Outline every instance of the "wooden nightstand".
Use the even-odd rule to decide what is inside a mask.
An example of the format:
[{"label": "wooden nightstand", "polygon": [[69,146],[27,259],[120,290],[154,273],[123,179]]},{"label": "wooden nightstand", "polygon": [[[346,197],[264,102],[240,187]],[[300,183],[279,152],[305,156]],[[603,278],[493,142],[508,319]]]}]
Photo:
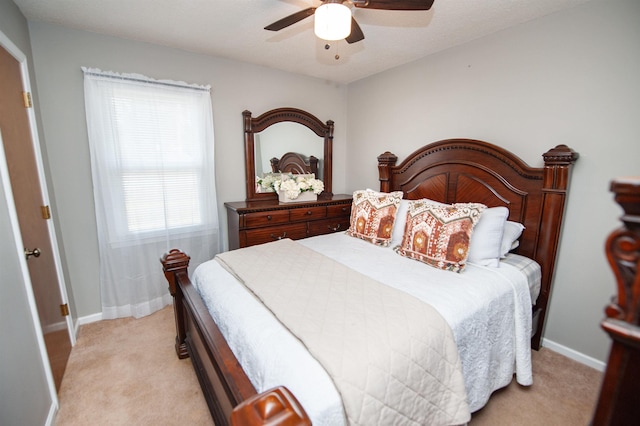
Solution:
[{"label": "wooden nightstand", "polygon": [[329,199],[308,202],[292,203],[280,203],[276,200],[232,202],[226,202],[229,242],[229,250],[270,242],[285,238],[298,239],[347,230],[350,222],[352,195],[338,194]]}]

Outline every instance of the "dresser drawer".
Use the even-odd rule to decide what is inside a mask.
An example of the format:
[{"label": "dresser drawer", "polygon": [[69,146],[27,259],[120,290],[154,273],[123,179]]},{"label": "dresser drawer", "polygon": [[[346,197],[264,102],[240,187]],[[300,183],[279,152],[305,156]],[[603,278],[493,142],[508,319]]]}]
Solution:
[{"label": "dresser drawer", "polygon": [[309,207],[295,208],[290,210],[290,219],[292,222],[295,221],[312,220],[319,219],[326,217],[327,211],[325,206],[321,206],[317,207]]},{"label": "dresser drawer", "polygon": [[352,204],[339,204],[337,205],[333,205],[327,206],[327,217],[336,217],[343,216],[350,217],[351,205]]},{"label": "dresser drawer", "polygon": [[288,238],[296,240],[301,239],[314,235],[319,235],[348,230],[352,197],[346,194],[338,194],[327,198],[307,202],[283,204],[279,202],[276,198],[246,202],[225,202],[229,242],[229,250],[270,242],[280,239]]},{"label": "dresser drawer", "polygon": [[255,245],[274,241],[286,238],[295,239],[307,238],[307,224],[303,222],[299,223],[276,226],[265,228],[259,228],[250,230],[242,231],[245,235],[245,246]]},{"label": "dresser drawer", "polygon": [[276,224],[281,224],[289,222],[289,210],[274,210],[266,212],[246,213],[244,216],[244,227],[249,228],[255,227],[270,226]]},{"label": "dresser drawer", "polygon": [[346,231],[349,227],[350,221],[349,217],[343,217],[341,218],[337,218],[327,219],[311,222],[309,222],[309,236],[323,235],[335,232],[342,232]]}]

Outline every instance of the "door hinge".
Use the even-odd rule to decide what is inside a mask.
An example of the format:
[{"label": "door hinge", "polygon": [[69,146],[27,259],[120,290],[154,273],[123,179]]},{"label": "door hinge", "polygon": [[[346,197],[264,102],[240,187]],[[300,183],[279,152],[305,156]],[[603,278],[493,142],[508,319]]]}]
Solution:
[{"label": "door hinge", "polygon": [[42,218],[46,220],[46,219],[50,219],[51,217],[50,207],[48,205],[46,206],[41,206],[41,208]]},{"label": "door hinge", "polygon": [[23,92],[23,96],[24,106],[26,108],[31,108],[32,106],[32,102],[31,93],[29,92]]},{"label": "door hinge", "polygon": [[68,316],[69,314],[69,308],[67,303],[60,305],[60,309],[62,317],[63,316]]}]

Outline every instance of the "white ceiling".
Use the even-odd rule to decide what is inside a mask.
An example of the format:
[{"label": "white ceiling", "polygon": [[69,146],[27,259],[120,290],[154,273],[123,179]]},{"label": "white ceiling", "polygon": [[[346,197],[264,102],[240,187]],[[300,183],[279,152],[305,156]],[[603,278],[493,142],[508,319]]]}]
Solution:
[{"label": "white ceiling", "polygon": [[343,41],[333,42],[329,50],[325,49],[325,42],[316,38],[313,32],[313,16],[276,33],[262,29],[268,24],[305,8],[319,5],[321,0],[14,0],[28,20],[49,22],[72,28],[163,45],[203,54],[234,59],[341,83],[348,83],[523,22],[583,3],[590,0],[436,0],[430,11],[389,11],[352,8],[354,16],[365,34],[365,40],[350,45]]}]

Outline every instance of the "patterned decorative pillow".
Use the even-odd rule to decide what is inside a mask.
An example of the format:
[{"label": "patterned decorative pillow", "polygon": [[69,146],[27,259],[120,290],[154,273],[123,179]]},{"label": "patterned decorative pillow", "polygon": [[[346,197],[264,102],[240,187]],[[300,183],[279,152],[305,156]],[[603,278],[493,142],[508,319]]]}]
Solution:
[{"label": "patterned decorative pillow", "polygon": [[449,205],[434,204],[424,200],[410,202],[408,211],[406,229],[401,245],[395,249],[400,255],[421,261],[439,269],[459,272],[463,270],[467,259],[470,239],[474,228],[486,206],[478,203],[460,203]]},{"label": "patterned decorative pillow", "polygon": [[391,240],[394,223],[403,193],[399,191],[388,193],[383,193],[370,190],[360,190],[354,192],[351,212],[350,227],[346,232],[348,235],[368,241],[376,245],[384,246],[388,246]]}]

